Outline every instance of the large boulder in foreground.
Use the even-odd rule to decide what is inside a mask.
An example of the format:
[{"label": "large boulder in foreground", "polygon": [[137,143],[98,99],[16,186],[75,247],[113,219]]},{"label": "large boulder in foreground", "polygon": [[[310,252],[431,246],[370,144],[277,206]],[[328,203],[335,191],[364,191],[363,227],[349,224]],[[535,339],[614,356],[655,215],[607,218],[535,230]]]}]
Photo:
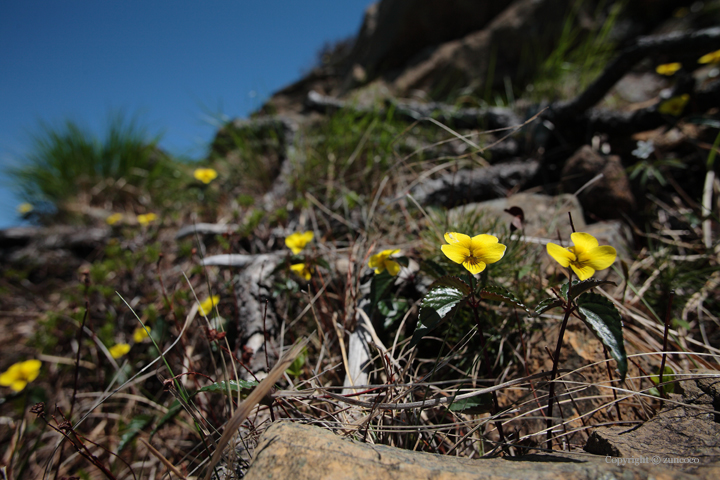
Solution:
[{"label": "large boulder in foreground", "polygon": [[437,455],[348,440],[322,428],[294,423],[279,422],[270,426],[261,438],[245,480],[255,480],[273,478],[290,478],[294,480],[317,479],[369,479],[384,480],[405,478],[442,480],[499,479],[520,478],[530,480],[548,480],[613,478],[634,479],[665,479],[716,478],[717,470],[710,466],[699,467],[692,475],[676,469],[661,468],[646,464],[636,465],[607,461],[608,457],[567,453],[555,454],[527,455],[520,458],[492,458],[474,459]]}]

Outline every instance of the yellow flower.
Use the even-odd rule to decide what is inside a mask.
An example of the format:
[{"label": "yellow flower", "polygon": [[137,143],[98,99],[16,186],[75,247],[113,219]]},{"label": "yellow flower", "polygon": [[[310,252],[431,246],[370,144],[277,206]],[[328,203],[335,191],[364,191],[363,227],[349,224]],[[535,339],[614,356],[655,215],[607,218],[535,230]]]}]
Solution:
[{"label": "yellow flower", "polygon": [[660,65],[656,67],[656,72],[661,75],[671,76],[675,73],[682,68],[682,64],[678,62],[669,63]]},{"label": "yellow flower", "polygon": [[139,343],[143,341],[145,339],[149,337],[149,333],[152,329],[149,327],[138,327],[134,330],[133,335],[133,339],[135,343]]},{"label": "yellow flower", "polygon": [[213,307],[219,303],[220,296],[214,295],[203,301],[200,305],[198,310],[201,315],[205,316],[209,315],[212,311]]},{"label": "yellow flower", "polygon": [[671,98],[661,103],[658,109],[659,113],[667,114],[675,116],[679,116],[683,111],[686,105],[690,98],[689,94],[683,94],[683,95]]},{"label": "yellow flower", "polygon": [[28,383],[33,381],[39,376],[41,365],[41,361],[33,359],[11,365],[8,370],[0,374],[0,386],[7,386],[16,392],[22,391]]},{"label": "yellow flower", "polygon": [[297,254],[304,249],[304,248],[309,242],[313,240],[314,236],[313,231],[307,231],[303,233],[296,232],[290,235],[285,239],[285,243],[288,248],[290,248],[293,254]]},{"label": "yellow flower", "polygon": [[199,168],[194,171],[194,178],[204,183],[204,184],[208,184],[218,176],[217,171],[211,168]]},{"label": "yellow flower", "polygon": [[310,280],[312,273],[312,269],[307,265],[303,263],[295,264],[290,266],[290,269],[298,275],[306,280]]},{"label": "yellow flower", "polygon": [[142,225],[147,225],[157,219],[157,215],[153,213],[149,213],[147,214],[138,215],[137,217],[137,221]]},{"label": "yellow flower", "polygon": [[451,260],[456,263],[461,264],[469,271],[473,274],[481,273],[485,268],[487,264],[495,263],[503,257],[506,249],[505,245],[498,243],[498,238],[492,235],[483,234],[472,237],[461,233],[453,232],[447,232],[444,237],[448,244],[441,247],[444,254]]},{"label": "yellow flower", "polygon": [[106,223],[109,225],[114,225],[123,219],[123,215],[119,213],[114,213],[106,218]]},{"label": "yellow flower", "polygon": [[17,206],[17,212],[21,215],[25,215],[33,211],[34,210],[34,206],[32,204],[28,203],[21,203],[21,204]]},{"label": "yellow flower", "polygon": [[109,349],[109,352],[114,359],[118,359],[128,353],[130,349],[130,345],[125,343],[121,343],[115,345]]},{"label": "yellow flower", "polygon": [[711,63],[716,63],[720,62],[720,49],[702,56],[698,61],[698,63],[704,64]]},{"label": "yellow flower", "polygon": [[400,265],[396,262],[390,259],[389,257],[400,252],[399,249],[392,250],[392,249],[382,250],[380,253],[371,256],[368,265],[369,267],[374,269],[375,274],[380,274],[386,269],[390,275],[395,276],[400,272]]},{"label": "yellow flower", "polygon": [[570,266],[581,281],[585,280],[593,276],[596,270],[602,270],[610,267],[616,258],[617,254],[616,250],[611,246],[598,246],[598,240],[588,233],[576,232],[571,234],[571,239],[574,244],[572,247],[564,248],[553,243],[547,243],[547,253],[561,265],[564,267]]}]

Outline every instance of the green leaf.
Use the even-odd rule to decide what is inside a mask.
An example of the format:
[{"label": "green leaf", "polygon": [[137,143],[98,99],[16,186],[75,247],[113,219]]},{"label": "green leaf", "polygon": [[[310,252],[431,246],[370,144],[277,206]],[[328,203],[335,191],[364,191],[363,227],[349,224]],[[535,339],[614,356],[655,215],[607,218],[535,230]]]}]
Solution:
[{"label": "green leaf", "polygon": [[307,348],[303,347],[300,353],[291,364],[287,369],[286,372],[290,375],[297,378],[303,373],[303,368],[305,365],[307,358]]},{"label": "green leaf", "polygon": [[[569,300],[572,301],[580,295],[596,287],[603,285],[609,284],[614,286],[615,283],[608,281],[602,280],[598,280],[594,278],[591,278],[584,281],[573,281],[572,285],[569,290]],[[567,300],[567,284],[563,285],[565,289],[563,293]]]},{"label": "green leaf", "polygon": [[314,260],[315,265],[321,266],[327,270],[332,271],[332,269],[330,265],[326,260],[321,258],[318,258]]},{"label": "green leaf", "polygon": [[409,263],[409,259],[405,256],[400,256],[396,257],[392,257],[392,260],[405,267],[408,267]]},{"label": "green leaf", "polygon": [[492,412],[493,406],[492,393],[486,393],[484,394],[469,398],[460,400],[454,402],[448,407],[450,411],[461,411],[470,414],[480,414]]},{"label": "green leaf", "polygon": [[495,285],[490,285],[482,288],[478,294],[482,299],[500,301],[515,307],[528,311],[527,307],[521,302],[510,292],[505,288]]},{"label": "green leaf", "polygon": [[418,322],[410,344],[410,348],[414,347],[425,335],[438,326],[453,309],[456,306],[468,296],[470,292],[469,286],[456,277],[443,277],[432,285],[430,290],[423,299],[418,318]]},{"label": "green leaf", "polygon": [[132,418],[122,434],[120,440],[118,447],[118,452],[122,451],[134,438],[140,432],[151,422],[154,417],[151,415],[142,414]]},{"label": "green leaf", "polygon": [[560,295],[566,302],[568,298],[568,292],[569,284],[567,283],[565,283],[561,285],[560,291]]},{"label": "green leaf", "polygon": [[609,351],[611,355],[617,362],[622,381],[624,381],[628,368],[622,329],[622,320],[620,314],[612,303],[607,299],[599,294],[591,293],[586,293],[577,298],[578,312],[581,318]]},{"label": "green leaf", "polygon": [[394,322],[401,318],[407,310],[408,306],[408,300],[400,298],[402,299],[383,299],[378,305],[378,310],[384,318],[384,328],[390,328]]},{"label": "green leaf", "polygon": [[563,306],[564,302],[560,299],[554,298],[547,298],[538,304],[535,309],[535,314],[540,315],[553,308],[559,307]]},{"label": "green leaf", "polygon": [[443,320],[434,309],[430,308],[420,309],[420,312],[417,325],[410,343],[409,348],[415,347],[423,337],[438,326]]},{"label": "green leaf", "polygon": [[161,418],[150,434],[150,438],[166,423],[177,415],[182,409],[182,405],[176,398],[169,408],[167,413]]},{"label": "green leaf", "polygon": [[221,393],[225,394],[229,391],[236,392],[238,391],[249,390],[257,386],[258,382],[256,381],[250,381],[238,380],[240,381],[230,380],[227,386],[225,381],[217,382],[199,389],[196,393],[202,392]]},{"label": "green leaf", "polygon": [[430,285],[429,290],[441,287],[450,287],[455,288],[460,291],[466,296],[471,293],[471,289],[468,283],[456,276],[447,275],[440,278]]},{"label": "green leaf", "polygon": [[[668,382],[673,382],[675,379],[675,372],[671,367],[666,365],[663,370],[663,375],[662,382],[664,383],[663,388],[666,394],[674,393],[675,383],[665,383]],[[658,373],[650,376],[651,381],[656,385],[658,385],[660,381],[660,370],[658,367]],[[654,387],[649,390],[649,393],[656,396],[660,396],[658,388]]]},{"label": "green leaf", "polygon": [[371,290],[370,294],[371,304],[371,312],[375,310],[379,302],[383,299],[389,288],[393,284],[396,279],[394,276],[390,275],[388,271],[385,270],[379,274],[374,275],[371,281]]}]

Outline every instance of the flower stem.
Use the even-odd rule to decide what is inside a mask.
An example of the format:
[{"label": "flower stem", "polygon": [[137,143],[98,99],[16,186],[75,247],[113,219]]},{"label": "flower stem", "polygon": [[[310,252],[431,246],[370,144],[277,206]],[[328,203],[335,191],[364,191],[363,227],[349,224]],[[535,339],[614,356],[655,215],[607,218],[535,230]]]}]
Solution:
[{"label": "flower stem", "polygon": [[658,388],[661,398],[666,398],[665,390],[662,384],[667,352],[667,343],[668,333],[671,321],[671,317],[672,305],[675,293],[675,291],[671,289],[669,296],[669,300],[666,312],[664,325],[663,348],[663,352],[659,374],[658,381]]},{"label": "flower stem", "polygon": [[556,377],[558,369],[560,352],[566,328],[570,315],[574,309],[571,302],[569,302],[565,307],[565,313],[558,338],[558,340],[553,358],[553,367],[550,380],[548,406],[546,413],[546,427],[547,431],[546,436],[546,447],[548,450],[552,450],[552,415],[555,390],[555,385],[554,381]]}]

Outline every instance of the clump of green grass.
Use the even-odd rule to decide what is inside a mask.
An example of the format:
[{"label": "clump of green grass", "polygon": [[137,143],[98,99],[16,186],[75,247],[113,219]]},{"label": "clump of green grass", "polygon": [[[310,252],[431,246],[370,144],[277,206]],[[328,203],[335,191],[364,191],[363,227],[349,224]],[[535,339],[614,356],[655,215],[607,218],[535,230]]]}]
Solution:
[{"label": "clump of green grass", "polygon": [[177,166],[169,156],[158,148],[159,137],[153,137],[133,119],[127,120],[122,114],[111,117],[103,137],[99,137],[87,129],[70,120],[59,126],[43,123],[31,138],[29,151],[19,166],[9,168],[7,172],[22,199],[34,205],[50,205],[60,212],[67,210],[70,202],[114,208],[127,207],[139,203],[143,192],[164,190],[168,183],[180,176]]},{"label": "clump of green grass", "polygon": [[384,176],[396,161],[394,142],[406,126],[394,119],[392,111],[381,113],[358,112],[352,109],[344,109],[337,112],[325,121],[310,129],[305,146],[305,162],[300,176],[295,181],[296,190],[300,192],[306,191],[330,201],[343,197],[352,198],[370,194]]},{"label": "clump of green grass", "polygon": [[544,58],[531,85],[530,97],[535,101],[542,101],[573,98],[586,88],[600,73],[609,62],[615,50],[615,45],[610,34],[625,6],[625,2],[616,2],[610,8],[607,14],[603,14],[604,3],[600,2],[592,18],[604,18],[602,24],[587,32],[577,21],[583,1],[576,1],[568,14],[555,50],[546,56],[539,56],[534,53],[527,57]]}]

